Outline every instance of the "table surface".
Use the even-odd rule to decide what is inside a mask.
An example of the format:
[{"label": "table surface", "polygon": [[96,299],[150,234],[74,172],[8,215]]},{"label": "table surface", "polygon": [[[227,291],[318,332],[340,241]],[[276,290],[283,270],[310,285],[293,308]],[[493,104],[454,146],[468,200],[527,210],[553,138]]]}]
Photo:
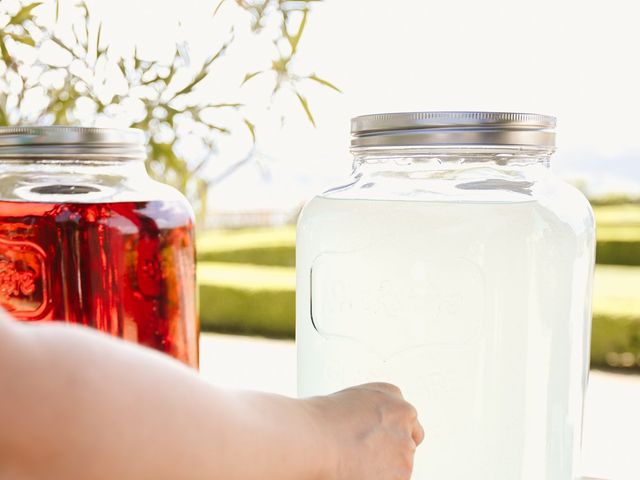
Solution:
[{"label": "table surface", "polygon": [[[583,471],[586,475],[584,480],[640,480],[640,460],[637,447],[640,441],[640,375],[625,374],[591,371],[585,406],[583,449]],[[294,396],[296,379],[295,344],[289,341],[225,335],[203,334],[201,338],[201,375],[219,385],[234,388],[254,389]]]}]

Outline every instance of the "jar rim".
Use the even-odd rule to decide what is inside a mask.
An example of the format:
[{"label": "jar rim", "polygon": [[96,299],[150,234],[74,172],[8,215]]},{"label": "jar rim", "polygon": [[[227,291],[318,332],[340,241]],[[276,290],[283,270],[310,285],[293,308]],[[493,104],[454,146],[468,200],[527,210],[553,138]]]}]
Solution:
[{"label": "jar rim", "polygon": [[138,129],[129,128],[125,129],[94,127],[56,126],[20,126],[18,127],[0,127],[0,159],[4,160],[17,159],[75,159],[80,161],[85,158],[107,160],[144,159],[146,155],[144,133]]},{"label": "jar rim", "polygon": [[426,111],[424,112],[407,112],[372,114],[354,117],[351,121],[351,148],[370,147],[473,146],[492,146],[550,148],[555,147],[555,135],[556,117],[531,113],[473,111]]}]

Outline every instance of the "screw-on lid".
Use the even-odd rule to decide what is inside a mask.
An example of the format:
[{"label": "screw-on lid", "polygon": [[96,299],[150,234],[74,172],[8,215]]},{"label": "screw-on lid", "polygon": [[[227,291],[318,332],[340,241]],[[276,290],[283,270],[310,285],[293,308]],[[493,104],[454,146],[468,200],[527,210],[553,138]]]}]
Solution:
[{"label": "screw-on lid", "polygon": [[138,159],[145,157],[145,138],[143,132],[137,129],[124,129],[54,126],[26,126],[24,127],[0,127],[0,159],[22,159],[26,158],[41,159],[96,159],[105,160]]},{"label": "screw-on lid", "polygon": [[555,117],[528,113],[440,111],[430,112],[389,113],[358,116],[351,120],[352,147],[408,147],[431,146],[514,146],[551,149],[555,146]]}]

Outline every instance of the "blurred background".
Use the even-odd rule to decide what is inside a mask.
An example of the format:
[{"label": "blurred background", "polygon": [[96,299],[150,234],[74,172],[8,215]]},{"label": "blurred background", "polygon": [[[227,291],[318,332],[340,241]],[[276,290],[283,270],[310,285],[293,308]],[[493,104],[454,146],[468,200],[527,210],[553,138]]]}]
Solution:
[{"label": "blurred background", "polygon": [[[294,335],[295,261],[295,221],[304,201],[350,174],[349,117],[366,113],[419,110],[484,110],[534,112],[558,116],[558,148],[551,167],[587,194],[594,207],[598,229],[592,348],[592,377],[585,421],[585,473],[604,478],[640,478],[640,466],[633,452],[640,430],[640,179],[640,108],[638,50],[640,43],[635,2],[556,1],[520,2],[501,0],[439,2],[424,0],[373,1],[369,0],[180,0],[43,1],[1,0],[0,11],[0,124],[70,124],[139,127],[148,133],[151,153],[148,168],[154,176],[179,188],[190,198],[199,220],[198,265],[202,330],[290,340]],[[227,337],[203,337],[203,372],[219,382],[292,393],[294,360],[292,344]],[[237,369],[219,369],[220,358]]]}]

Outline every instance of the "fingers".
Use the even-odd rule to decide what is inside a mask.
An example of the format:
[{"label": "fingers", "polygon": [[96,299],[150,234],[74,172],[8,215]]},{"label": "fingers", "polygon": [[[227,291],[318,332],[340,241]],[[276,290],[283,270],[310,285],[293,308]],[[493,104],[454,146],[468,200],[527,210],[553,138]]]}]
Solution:
[{"label": "fingers", "polygon": [[360,384],[360,388],[377,391],[397,396],[403,398],[400,388],[392,384],[383,382],[375,382],[373,383],[369,383],[361,385]]},{"label": "fingers", "polygon": [[[423,441],[425,437],[424,429],[418,420],[417,410],[411,404],[407,403],[408,417],[411,421],[410,430],[411,428],[411,437],[416,446],[419,446]],[[361,388],[388,394],[401,398],[403,398],[400,388],[392,384],[383,382],[376,382],[360,385]]]},{"label": "fingers", "polygon": [[425,434],[424,429],[420,423],[420,422],[416,420],[412,431],[412,438],[415,443],[416,446],[419,446],[423,441],[425,437]]}]

